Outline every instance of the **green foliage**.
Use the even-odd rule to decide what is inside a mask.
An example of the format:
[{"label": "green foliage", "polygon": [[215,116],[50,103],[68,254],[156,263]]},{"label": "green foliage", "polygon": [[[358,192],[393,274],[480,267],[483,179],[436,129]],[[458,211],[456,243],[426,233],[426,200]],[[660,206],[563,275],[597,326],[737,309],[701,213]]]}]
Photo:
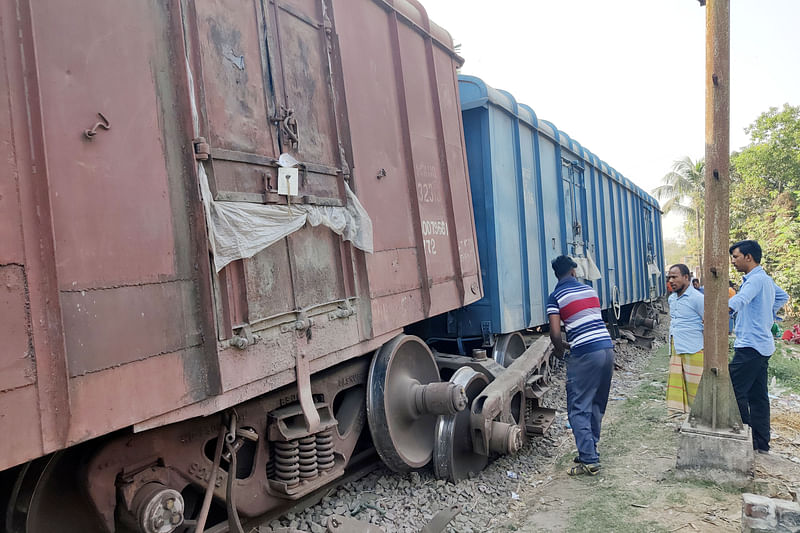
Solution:
[{"label": "green foliage", "polygon": [[665,214],[673,211],[685,217],[684,227],[687,237],[685,250],[688,254],[698,258],[699,263],[702,264],[702,232],[704,216],[704,160],[693,161],[688,156],[680,160],[675,161],[671,171],[662,178],[662,184],[652,191],[655,197],[662,202],[662,209]]},{"label": "green foliage", "polygon": [[744,239],[755,239],[760,243],[764,252],[762,265],[776,281],[791,297],[788,312],[797,316],[800,312],[800,213],[797,206],[800,195],[800,106],[795,107],[785,104],[783,109],[771,108],[760,116],[747,130],[751,137],[751,143],[739,153],[734,153],[731,158],[730,218],[731,222],[730,234],[732,242]]},{"label": "green foliage", "polygon": [[666,265],[671,265],[684,262],[687,255],[689,253],[686,245],[678,242],[678,241],[670,236],[664,235],[664,252]]},{"label": "green foliage", "polygon": [[796,392],[800,392],[800,347],[785,344],[781,341],[776,341],[776,351],[770,358],[768,369],[768,375],[771,379],[773,375],[781,386],[785,386]]}]

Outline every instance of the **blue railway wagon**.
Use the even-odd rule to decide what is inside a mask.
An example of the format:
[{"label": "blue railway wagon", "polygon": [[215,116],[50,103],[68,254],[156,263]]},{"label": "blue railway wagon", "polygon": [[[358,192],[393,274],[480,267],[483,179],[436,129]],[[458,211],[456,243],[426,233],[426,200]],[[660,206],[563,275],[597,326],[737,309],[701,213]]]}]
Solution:
[{"label": "blue railway wagon", "polygon": [[635,303],[647,301],[665,294],[660,211],[657,201],[550,122],[539,119],[531,108],[518,102],[510,93],[492,88],[476,76],[459,76],[459,88],[483,285],[484,299],[425,323],[423,334],[432,342],[457,341],[461,352],[478,340],[485,346],[504,336],[547,323],[545,303],[556,282],[549,261],[561,254],[571,255],[579,264],[579,275],[597,289],[603,310],[615,309],[625,317]]}]

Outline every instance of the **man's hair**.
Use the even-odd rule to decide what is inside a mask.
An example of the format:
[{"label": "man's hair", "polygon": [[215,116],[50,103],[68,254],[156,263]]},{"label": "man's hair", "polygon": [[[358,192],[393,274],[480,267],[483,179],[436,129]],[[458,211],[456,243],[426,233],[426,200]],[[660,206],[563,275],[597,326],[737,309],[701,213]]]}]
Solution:
[{"label": "man's hair", "polygon": [[758,242],[754,240],[742,240],[732,245],[729,249],[729,253],[732,255],[734,251],[738,248],[740,253],[742,256],[751,255],[755,263],[760,264],[762,257],[762,250]]},{"label": "man's hair", "polygon": [[577,267],[577,263],[574,262],[569,256],[561,255],[551,261],[551,265],[556,276],[559,279],[569,273],[572,269]]},{"label": "man's hair", "polygon": [[671,270],[673,268],[677,268],[680,272],[682,276],[688,276],[690,275],[690,271],[687,265],[683,264],[674,264],[667,270]]}]

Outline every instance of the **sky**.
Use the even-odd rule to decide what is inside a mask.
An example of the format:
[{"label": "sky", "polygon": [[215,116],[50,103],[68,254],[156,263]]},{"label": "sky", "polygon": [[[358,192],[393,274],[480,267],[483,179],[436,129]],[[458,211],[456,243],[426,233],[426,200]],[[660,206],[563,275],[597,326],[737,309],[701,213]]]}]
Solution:
[{"label": "sky", "polygon": [[[704,157],[705,101],[705,9],[695,0],[421,0],[432,20],[449,31],[466,62],[460,72],[480,77],[491,86],[511,92],[518,101],[533,108],[539,118],[548,120],[648,192],[657,187],[675,160],[689,156],[694,160]],[[749,139],[744,129],[769,108],[785,104],[800,105],[800,0],[731,0],[731,151],[748,145]],[[665,218],[665,237],[680,235],[681,220],[675,215]]]}]

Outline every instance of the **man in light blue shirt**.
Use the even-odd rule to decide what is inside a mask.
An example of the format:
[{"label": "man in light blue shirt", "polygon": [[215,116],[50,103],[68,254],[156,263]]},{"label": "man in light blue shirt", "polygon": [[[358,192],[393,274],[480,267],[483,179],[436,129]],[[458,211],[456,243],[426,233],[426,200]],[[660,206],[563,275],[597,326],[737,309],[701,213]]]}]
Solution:
[{"label": "man in light blue shirt", "polygon": [[736,270],[745,274],[739,292],[729,299],[729,308],[737,314],[735,325],[734,357],[729,364],[730,375],[743,423],[749,424],[752,430],[754,449],[761,453],[768,453],[770,437],[770,407],[767,384],[767,373],[769,358],[776,351],[771,330],[777,311],[788,301],[788,294],[777,286],[760,265],[762,254],[761,246],[755,240],[744,240],[730,246],[731,261]]},{"label": "man in light blue shirt", "polygon": [[692,278],[692,287],[699,292],[699,293],[704,294],[704,287],[701,286],[698,278],[694,278],[693,280]]},{"label": "man in light blue shirt", "polygon": [[670,359],[666,401],[668,409],[682,413],[688,413],[696,393],[703,371],[703,335],[704,297],[690,282],[690,272],[686,264],[677,264],[670,267],[667,274],[667,280],[672,290],[668,300],[670,317]]}]

